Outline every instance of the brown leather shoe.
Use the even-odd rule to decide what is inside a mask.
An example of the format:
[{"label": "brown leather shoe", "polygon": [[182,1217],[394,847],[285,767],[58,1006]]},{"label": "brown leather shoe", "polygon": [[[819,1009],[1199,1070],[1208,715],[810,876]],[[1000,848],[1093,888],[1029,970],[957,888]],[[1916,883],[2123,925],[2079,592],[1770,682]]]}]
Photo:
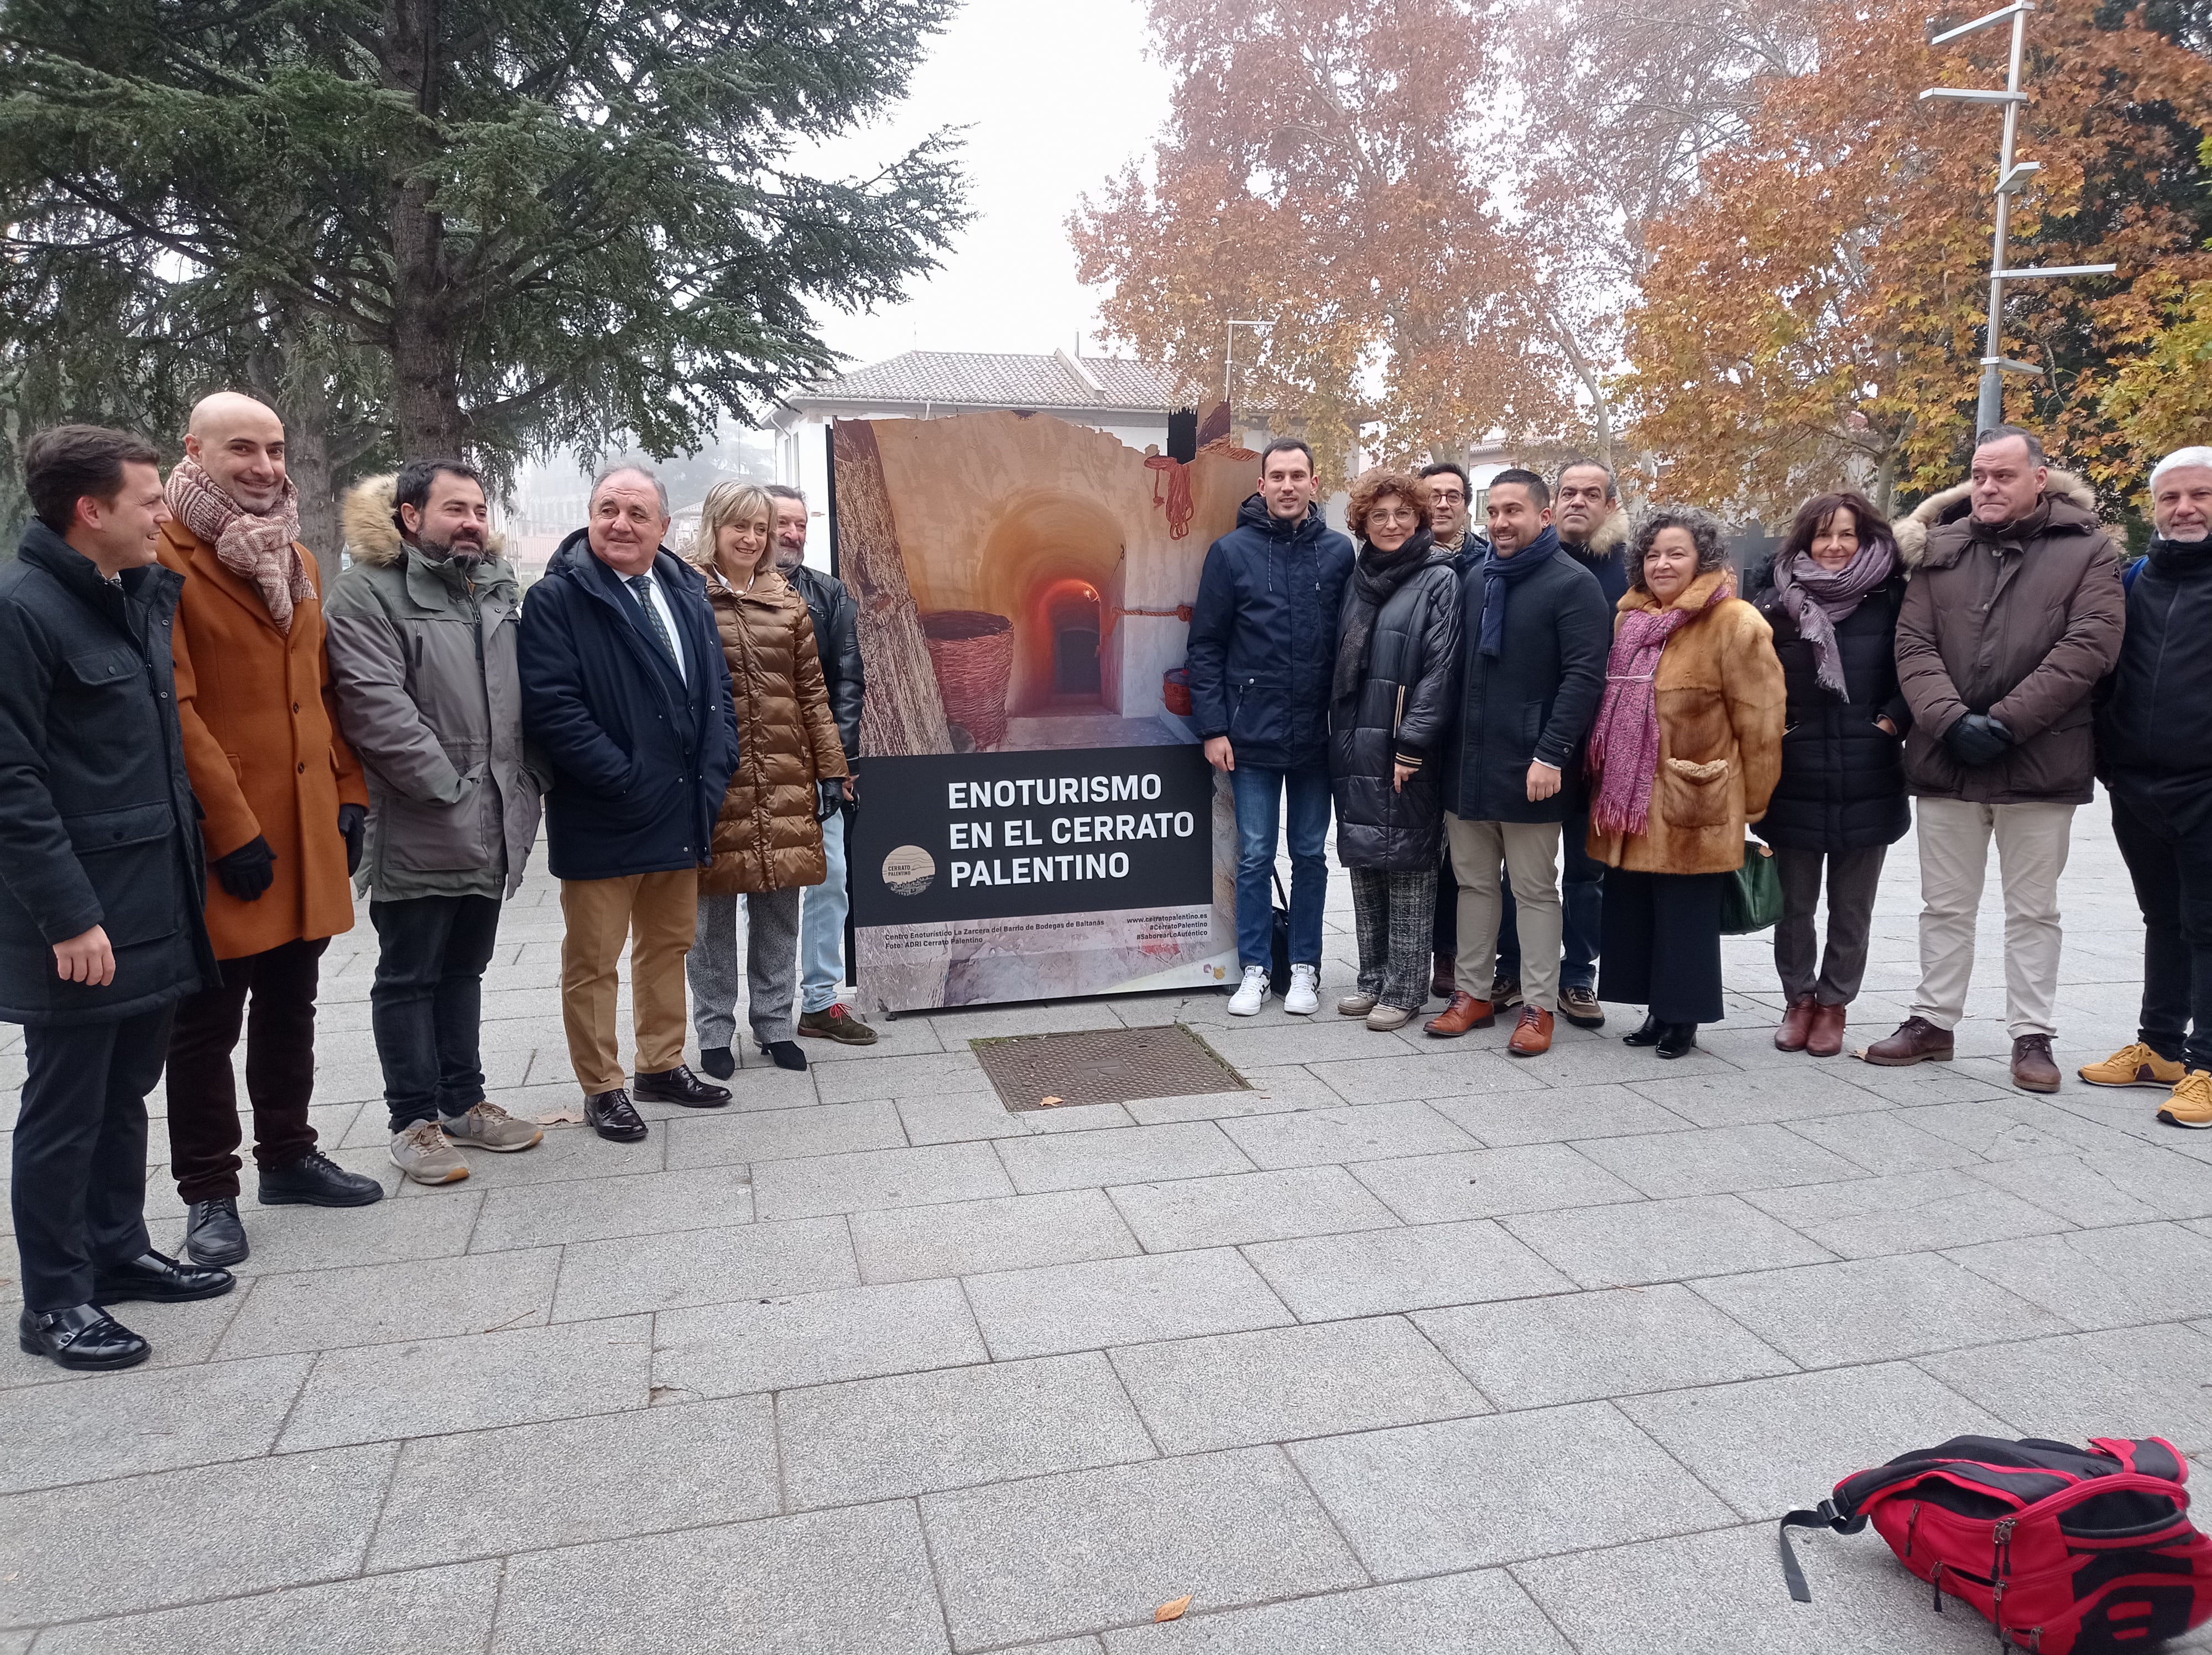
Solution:
[{"label": "brown leather shoe", "polygon": [[1810,1028],[1805,1039],[1804,1049],[1808,1055],[1817,1057],[1832,1057],[1841,1053],[1847,1021],[1846,1007],[1820,1004],[1814,1008]]},{"label": "brown leather shoe", "polygon": [[1816,1007],[1815,996],[1808,994],[1793,1000],[1787,1007],[1784,1016],[1774,1037],[1774,1044],[1778,1050],[1791,1052],[1803,1051],[1806,1048]]},{"label": "brown leather shoe", "polygon": [[2013,1083],[2022,1090],[2041,1093],[2056,1092],[2059,1088],[2061,1077],[2052,1056],[2051,1036],[2032,1035],[2016,1038],[2014,1043],[2010,1067]]},{"label": "brown leather shoe", "polygon": [[1425,1031],[1434,1037],[1459,1037],[1474,1028],[1494,1026],[1496,1019],[1492,1002],[1477,999],[1462,991],[1454,991],[1446,1010],[1424,1025]]},{"label": "brown leather shoe", "polygon": [[1433,955],[1432,976],[1430,989],[1431,995],[1449,1001],[1455,990],[1455,956],[1449,953],[1437,952]]},{"label": "brown leather shoe", "polygon": [[1514,1032],[1508,1044],[1509,1054],[1518,1058],[1546,1054],[1551,1049],[1554,1023],[1553,1014],[1536,1006],[1524,1004]]},{"label": "brown leather shoe", "polygon": [[1869,1046],[1862,1055],[1864,1061],[1879,1066],[1905,1067],[1929,1061],[1949,1061],[1954,1054],[1954,1035],[1917,1016],[1909,1017],[1892,1035]]}]

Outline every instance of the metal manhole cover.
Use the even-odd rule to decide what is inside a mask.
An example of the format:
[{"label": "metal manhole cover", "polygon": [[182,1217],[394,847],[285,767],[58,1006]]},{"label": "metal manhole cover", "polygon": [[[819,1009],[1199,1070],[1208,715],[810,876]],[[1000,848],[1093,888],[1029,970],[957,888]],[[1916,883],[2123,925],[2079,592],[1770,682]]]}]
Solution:
[{"label": "metal manhole cover", "polygon": [[[1187,1026],[1173,1025],[1138,1029],[1121,1028],[1068,1033],[975,1039],[969,1042],[985,1073],[1009,1111],[1248,1090],[1249,1083]],[[1058,1105],[1043,1104],[1048,1097],[1059,1098]]]}]

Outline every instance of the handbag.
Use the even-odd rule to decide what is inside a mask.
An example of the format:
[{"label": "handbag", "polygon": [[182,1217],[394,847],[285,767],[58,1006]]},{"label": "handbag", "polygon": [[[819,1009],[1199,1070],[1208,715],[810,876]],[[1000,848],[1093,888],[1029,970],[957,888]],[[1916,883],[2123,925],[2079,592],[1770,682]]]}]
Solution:
[{"label": "handbag", "polygon": [[1290,934],[1290,917],[1279,873],[1271,870],[1277,902],[1272,911],[1270,979],[1272,990],[1278,995],[1287,994],[1291,982]]},{"label": "handbag", "polygon": [[1723,934],[1741,936],[1771,928],[1781,916],[1783,901],[1780,882],[1771,849],[1756,839],[1747,838],[1741,867],[1729,875],[1723,887],[1720,929]]}]

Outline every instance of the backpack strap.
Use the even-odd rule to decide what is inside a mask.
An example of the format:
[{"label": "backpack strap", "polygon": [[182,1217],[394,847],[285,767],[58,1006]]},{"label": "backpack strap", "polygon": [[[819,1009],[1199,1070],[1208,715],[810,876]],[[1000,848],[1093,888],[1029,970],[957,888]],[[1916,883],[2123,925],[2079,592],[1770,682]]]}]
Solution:
[{"label": "backpack strap", "polygon": [[1812,1595],[1790,1542],[1789,1530],[1794,1527],[1827,1528],[1838,1534],[1853,1535],[1863,1530],[1869,1519],[1863,1512],[1847,1518],[1838,1514],[1832,1500],[1822,1500],[1817,1508],[1794,1510],[1781,1518],[1778,1529],[1778,1542],[1784,1577],[1792,1599],[1802,1603],[1812,1602]]},{"label": "backpack strap", "polygon": [[2140,557],[2125,566],[2122,572],[2124,593],[2131,592],[2133,587],[2147,563],[2147,557]]}]

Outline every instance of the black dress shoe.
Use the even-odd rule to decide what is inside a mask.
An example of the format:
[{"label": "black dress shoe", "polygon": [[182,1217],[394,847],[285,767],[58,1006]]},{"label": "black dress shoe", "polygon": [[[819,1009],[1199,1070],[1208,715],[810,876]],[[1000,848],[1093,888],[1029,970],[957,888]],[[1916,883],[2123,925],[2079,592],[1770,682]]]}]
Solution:
[{"label": "black dress shoe", "polygon": [[635,1112],[627,1092],[618,1088],[585,1098],[586,1120],[601,1138],[615,1142],[636,1142],[648,1135],[646,1123]]},{"label": "black dress shoe", "polygon": [[1664,1037],[1668,1026],[1655,1017],[1648,1014],[1643,1024],[1636,1030],[1622,1037],[1625,1044],[1639,1047],[1657,1045]]},{"label": "black dress shoe", "polygon": [[667,1102],[690,1108],[720,1108],[728,1104],[732,1095],[726,1088],[701,1081],[685,1065],[680,1064],[669,1070],[653,1074],[640,1072],[635,1075],[635,1095],[641,1099]]},{"label": "black dress shoe", "polygon": [[770,1057],[778,1068],[789,1071],[804,1072],[809,1066],[804,1052],[794,1039],[763,1044],[761,1050]]},{"label": "black dress shoe", "polygon": [[380,1180],[345,1170],[319,1152],[312,1152],[283,1167],[260,1171],[258,1198],[262,1205],[299,1204],[340,1208],[369,1205],[383,1199],[385,1192]]},{"label": "black dress shoe", "polygon": [[243,1262],[249,1256],[249,1246],[233,1196],[191,1202],[184,1240],[186,1253],[198,1265],[224,1267]]},{"label": "black dress shoe", "polygon": [[702,1049],[701,1053],[702,1067],[709,1076],[718,1080],[730,1078],[735,1072],[737,1065],[732,1050],[727,1046]]},{"label": "black dress shoe", "polygon": [[96,1304],[86,1304],[45,1312],[21,1311],[19,1319],[19,1348],[27,1354],[45,1356],[64,1368],[94,1370],[126,1368],[144,1361],[151,1353],[149,1342],[119,1325]]},{"label": "black dress shoe", "polygon": [[229,1293],[236,1280],[228,1270],[185,1263],[151,1250],[134,1259],[96,1266],[94,1289],[99,1303],[130,1301],[177,1302],[213,1298]]},{"label": "black dress shoe", "polygon": [[1697,1048],[1697,1025],[1693,1023],[1664,1025],[1664,1031],[1656,1045],[1656,1056],[1663,1059],[1677,1059]]}]

